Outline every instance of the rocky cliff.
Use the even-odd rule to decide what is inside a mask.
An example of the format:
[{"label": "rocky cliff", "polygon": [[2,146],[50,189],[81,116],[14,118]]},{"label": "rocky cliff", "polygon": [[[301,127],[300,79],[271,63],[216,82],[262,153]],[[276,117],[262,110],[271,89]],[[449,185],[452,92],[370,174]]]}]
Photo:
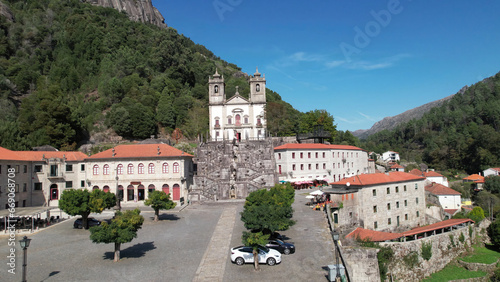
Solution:
[{"label": "rocky cliff", "polygon": [[[371,135],[386,129],[389,130],[394,129],[398,125],[409,121],[413,119],[417,119],[421,118],[424,114],[428,112],[433,108],[439,106],[444,102],[452,98],[455,94],[449,96],[442,99],[431,102],[410,110],[404,112],[398,115],[390,117],[386,117],[380,121],[376,122],[370,129],[364,130],[357,130],[351,133],[355,136],[361,139],[363,139]],[[465,86],[457,93],[463,93],[469,87]]]},{"label": "rocky cliff", "polygon": [[130,19],[135,21],[139,21],[152,24],[162,28],[166,28],[167,26],[164,21],[165,19],[161,14],[152,4],[152,0],[85,0],[83,1],[97,6],[108,7],[113,8],[117,10],[126,12]]}]

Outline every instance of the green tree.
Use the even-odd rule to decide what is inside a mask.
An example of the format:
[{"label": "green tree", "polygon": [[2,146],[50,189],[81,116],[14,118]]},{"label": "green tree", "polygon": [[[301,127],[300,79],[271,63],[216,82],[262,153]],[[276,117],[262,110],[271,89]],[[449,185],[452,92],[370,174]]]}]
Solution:
[{"label": "green tree", "polygon": [[59,208],[68,214],[73,216],[78,215],[82,216],[83,225],[85,229],[88,229],[88,217],[90,213],[100,213],[106,209],[113,207],[116,203],[116,196],[111,193],[107,193],[101,190],[97,189],[90,192],[85,189],[65,189],[63,192],[59,201]]},{"label": "green tree", "polygon": [[314,110],[306,113],[302,115],[299,126],[300,130],[300,133],[305,133],[312,132],[318,128],[318,126],[322,126],[324,131],[330,132],[331,136],[328,141],[333,142],[336,134],[336,126],[334,123],[334,119],[332,115],[325,110]]},{"label": "green tree", "polygon": [[484,189],[494,194],[496,194],[500,193],[500,176],[489,176],[485,178],[485,180]]},{"label": "green tree", "polygon": [[[252,247],[253,251],[254,261],[254,266],[255,270],[259,270],[259,263],[258,258],[259,246],[265,246],[269,237],[269,234],[264,235],[262,232],[254,232],[256,233],[248,232],[243,232],[242,238],[242,243],[246,246],[248,246]],[[269,259],[273,259],[275,258],[271,258]]]},{"label": "green tree", "polygon": [[497,249],[500,248],[500,220],[498,217],[496,220],[491,223],[487,229],[488,235],[489,236],[491,241],[493,244]]},{"label": "green tree", "polygon": [[485,217],[483,209],[480,207],[474,207],[470,213],[469,211],[468,218],[476,222],[477,223],[484,219]]},{"label": "green tree", "polygon": [[128,210],[123,213],[118,211],[116,214],[115,218],[112,219],[110,224],[104,222],[99,226],[95,226],[89,229],[91,233],[90,238],[94,243],[106,243],[104,244],[114,243],[115,247],[114,256],[114,261],[117,262],[120,258],[120,248],[121,244],[130,242],[137,237],[137,232],[142,226],[144,219],[140,214],[139,208],[134,210]]},{"label": "green tree", "polygon": [[157,223],[159,216],[159,211],[162,210],[167,210],[172,209],[176,206],[175,202],[171,201],[170,196],[170,194],[166,194],[165,192],[156,190],[151,193],[149,193],[148,199],[144,200],[144,204],[153,208],[155,212],[155,217],[154,219]]}]

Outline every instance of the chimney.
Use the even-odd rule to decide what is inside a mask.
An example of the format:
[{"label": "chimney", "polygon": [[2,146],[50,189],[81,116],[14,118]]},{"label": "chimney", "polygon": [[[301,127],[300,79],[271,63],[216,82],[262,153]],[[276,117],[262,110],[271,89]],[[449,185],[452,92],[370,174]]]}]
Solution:
[{"label": "chimney", "polygon": [[112,156],[113,158],[116,154],[115,153],[115,148],[112,148]]},{"label": "chimney", "polygon": [[158,144],[157,151],[157,155],[160,155],[160,148]]}]

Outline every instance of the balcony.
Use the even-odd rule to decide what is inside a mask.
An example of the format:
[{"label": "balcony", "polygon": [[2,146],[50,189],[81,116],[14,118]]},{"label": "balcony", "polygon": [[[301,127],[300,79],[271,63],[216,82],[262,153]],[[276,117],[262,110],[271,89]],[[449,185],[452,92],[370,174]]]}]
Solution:
[{"label": "balcony", "polygon": [[58,171],[54,172],[51,172],[47,173],[47,178],[52,179],[60,178],[64,178],[64,174],[61,172],[57,172]]}]

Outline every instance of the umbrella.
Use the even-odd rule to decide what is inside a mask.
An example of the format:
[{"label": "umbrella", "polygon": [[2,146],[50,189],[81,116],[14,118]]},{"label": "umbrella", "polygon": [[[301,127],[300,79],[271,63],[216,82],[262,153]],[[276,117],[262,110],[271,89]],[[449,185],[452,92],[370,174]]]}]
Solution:
[{"label": "umbrella", "polygon": [[316,190],[308,194],[313,195],[323,195],[324,193],[324,192],[320,190]]},{"label": "umbrella", "polygon": [[304,198],[309,199],[313,199],[316,197],[312,195],[309,195]]}]

